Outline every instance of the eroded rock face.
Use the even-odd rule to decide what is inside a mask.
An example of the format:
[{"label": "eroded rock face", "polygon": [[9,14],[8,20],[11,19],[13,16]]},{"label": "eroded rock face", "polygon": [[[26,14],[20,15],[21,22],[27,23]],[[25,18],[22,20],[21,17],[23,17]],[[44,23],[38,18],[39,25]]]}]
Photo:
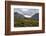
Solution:
[{"label": "eroded rock face", "polygon": [[16,12],[15,14],[14,12],[14,16],[17,18],[24,18],[24,16]]},{"label": "eroded rock face", "polygon": [[33,19],[39,20],[39,13],[36,14],[31,17]]}]

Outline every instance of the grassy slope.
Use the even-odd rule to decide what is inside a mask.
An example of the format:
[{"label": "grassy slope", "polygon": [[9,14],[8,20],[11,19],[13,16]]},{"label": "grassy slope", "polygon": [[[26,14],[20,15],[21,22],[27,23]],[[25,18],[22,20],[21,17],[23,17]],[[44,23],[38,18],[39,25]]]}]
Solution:
[{"label": "grassy slope", "polygon": [[33,18],[29,19],[18,19],[14,17],[15,18],[14,21],[14,26],[17,27],[29,27],[34,26],[38,26],[39,23],[38,20],[32,19]]}]

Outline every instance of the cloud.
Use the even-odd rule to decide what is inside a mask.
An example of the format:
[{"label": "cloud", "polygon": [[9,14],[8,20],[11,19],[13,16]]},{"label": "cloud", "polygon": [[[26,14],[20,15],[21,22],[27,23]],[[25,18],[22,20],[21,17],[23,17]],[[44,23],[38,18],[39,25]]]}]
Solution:
[{"label": "cloud", "polygon": [[24,8],[20,9],[23,11],[28,11],[28,9]]},{"label": "cloud", "polygon": [[26,15],[31,16],[37,13],[39,13],[39,9],[35,9],[25,8],[15,8],[14,11],[19,13],[23,15]]}]

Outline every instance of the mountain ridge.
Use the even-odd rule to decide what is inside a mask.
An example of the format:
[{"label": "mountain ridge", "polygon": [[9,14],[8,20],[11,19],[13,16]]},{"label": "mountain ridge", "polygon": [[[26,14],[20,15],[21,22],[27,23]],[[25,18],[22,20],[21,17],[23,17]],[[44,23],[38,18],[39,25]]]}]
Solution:
[{"label": "mountain ridge", "polygon": [[[23,15],[17,12],[15,12],[14,15],[15,16],[18,18],[28,18]],[[29,18],[37,19],[38,21],[39,17],[39,13],[34,14],[33,16],[29,16]]]}]

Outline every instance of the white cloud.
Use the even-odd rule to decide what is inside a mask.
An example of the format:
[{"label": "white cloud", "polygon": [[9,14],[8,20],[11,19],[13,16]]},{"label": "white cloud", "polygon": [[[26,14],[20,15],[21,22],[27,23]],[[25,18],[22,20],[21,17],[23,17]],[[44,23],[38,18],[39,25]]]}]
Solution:
[{"label": "white cloud", "polygon": [[20,14],[24,15],[24,16],[29,18],[30,17],[35,14],[39,12],[39,10],[38,9],[34,9],[24,8],[15,8],[15,12],[18,12]]},{"label": "white cloud", "polygon": [[32,16],[24,15],[26,18],[30,18]]},{"label": "white cloud", "polygon": [[24,8],[20,10],[24,11],[28,11],[28,9]]}]

